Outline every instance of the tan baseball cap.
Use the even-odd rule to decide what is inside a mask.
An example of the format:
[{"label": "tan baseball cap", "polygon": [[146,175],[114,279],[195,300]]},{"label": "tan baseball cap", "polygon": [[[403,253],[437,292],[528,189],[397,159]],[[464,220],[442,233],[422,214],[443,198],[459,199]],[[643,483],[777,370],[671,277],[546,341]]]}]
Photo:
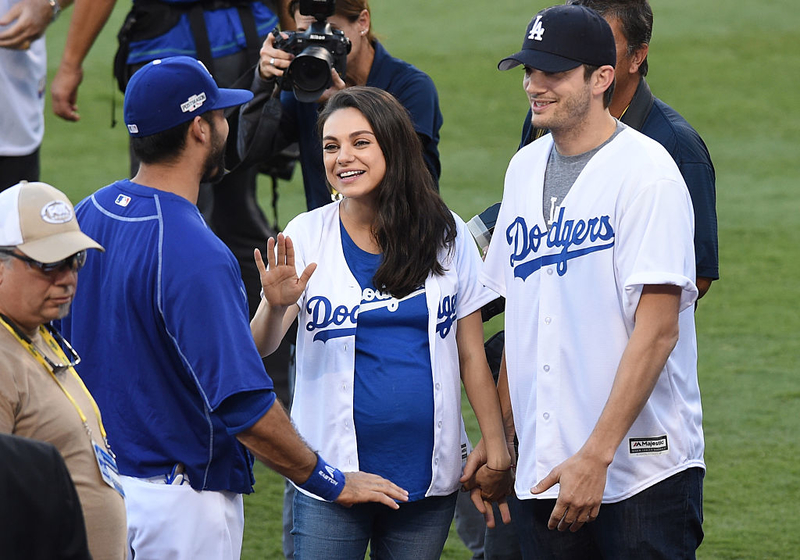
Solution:
[{"label": "tan baseball cap", "polygon": [[46,183],[24,181],[0,193],[0,247],[15,247],[30,258],[43,263],[57,262],[86,249],[97,249],[104,252],[103,247],[81,231],[77,222],[73,206],[65,194]]}]

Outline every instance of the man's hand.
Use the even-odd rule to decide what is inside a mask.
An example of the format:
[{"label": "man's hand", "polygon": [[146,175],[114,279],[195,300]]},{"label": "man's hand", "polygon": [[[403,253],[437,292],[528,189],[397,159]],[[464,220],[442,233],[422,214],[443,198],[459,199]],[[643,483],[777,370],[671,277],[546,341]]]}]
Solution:
[{"label": "man's hand", "polygon": [[0,19],[0,27],[11,26],[0,32],[0,47],[21,50],[27,50],[32,42],[42,36],[53,17],[53,12],[48,0],[21,0],[10,8]]},{"label": "man's hand", "polygon": [[77,122],[80,118],[77,105],[77,98],[78,90],[83,78],[83,71],[82,67],[71,67],[62,62],[57,71],[51,83],[51,92],[53,112],[58,116],[68,121]]},{"label": "man's hand", "polygon": [[287,307],[296,303],[302,294],[311,276],[316,268],[316,263],[309,264],[299,278],[297,275],[293,245],[291,239],[279,233],[277,237],[277,257],[275,253],[276,240],[272,237],[268,241],[267,250],[268,270],[264,265],[259,248],[254,250],[254,257],[260,276],[264,297],[272,308]]},{"label": "man's hand", "polygon": [[484,516],[487,527],[491,528],[495,527],[496,523],[491,503],[497,501],[503,524],[508,524],[511,520],[510,512],[505,498],[513,492],[514,479],[512,470],[493,470],[488,468],[484,444],[482,439],[467,458],[461,480],[464,489],[470,491],[470,497],[477,510]]},{"label": "man's hand", "polygon": [[346,483],[335,503],[348,507],[358,503],[375,502],[382,503],[393,509],[400,509],[397,501],[408,502],[408,492],[395,484],[377,475],[363,472],[346,472],[345,477]]},{"label": "man's hand", "polygon": [[556,467],[530,490],[534,494],[541,494],[556,484],[560,485],[557,501],[548,523],[548,529],[569,530],[573,532],[578,531],[585,523],[593,521],[597,518],[601,504],[606,480],[608,465],[599,458],[590,456],[583,449]]}]

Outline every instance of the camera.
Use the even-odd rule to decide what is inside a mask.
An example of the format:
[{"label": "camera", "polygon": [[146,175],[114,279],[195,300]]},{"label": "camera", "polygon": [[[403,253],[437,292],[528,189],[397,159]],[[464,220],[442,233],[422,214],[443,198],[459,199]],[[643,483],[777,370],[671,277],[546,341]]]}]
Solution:
[{"label": "camera", "polygon": [[283,77],[281,89],[293,91],[297,100],[303,102],[314,102],[332,85],[331,68],[335,69],[344,80],[346,69],[347,56],[351,49],[350,42],[341,30],[334,30],[325,20],[335,12],[335,0],[299,0],[299,10],[301,14],[313,16],[315,20],[305,32],[285,32],[289,36],[285,40],[276,29],[272,32],[275,36],[274,47],[289,53],[295,56]]}]

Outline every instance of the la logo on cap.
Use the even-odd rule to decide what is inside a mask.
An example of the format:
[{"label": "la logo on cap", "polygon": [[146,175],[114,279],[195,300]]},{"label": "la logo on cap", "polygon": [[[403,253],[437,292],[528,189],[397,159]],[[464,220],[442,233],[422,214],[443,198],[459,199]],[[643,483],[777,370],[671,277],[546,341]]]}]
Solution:
[{"label": "la logo on cap", "polygon": [[528,36],[528,39],[542,41],[545,30],[541,23],[542,16],[538,14]]},{"label": "la logo on cap", "polygon": [[55,224],[61,224],[69,222],[73,218],[74,214],[71,207],[63,201],[57,200],[44,205],[40,213],[43,220],[48,223]]}]

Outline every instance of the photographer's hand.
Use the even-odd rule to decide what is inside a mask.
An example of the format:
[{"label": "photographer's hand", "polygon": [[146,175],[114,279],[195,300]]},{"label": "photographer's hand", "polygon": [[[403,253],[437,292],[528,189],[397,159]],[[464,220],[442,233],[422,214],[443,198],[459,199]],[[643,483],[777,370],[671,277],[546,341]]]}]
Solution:
[{"label": "photographer's hand", "polygon": [[[285,71],[289,66],[294,57],[294,55],[274,47],[275,37],[271,32],[265,40],[260,51],[259,68],[259,74],[261,78],[267,80],[274,79],[283,75]],[[281,33],[282,38],[287,39],[288,35]]]},{"label": "photographer's hand", "polygon": [[340,90],[345,89],[347,85],[334,68],[331,68],[331,73],[332,77],[333,85],[324,92],[323,93],[317,102],[323,104],[335,93]]}]

